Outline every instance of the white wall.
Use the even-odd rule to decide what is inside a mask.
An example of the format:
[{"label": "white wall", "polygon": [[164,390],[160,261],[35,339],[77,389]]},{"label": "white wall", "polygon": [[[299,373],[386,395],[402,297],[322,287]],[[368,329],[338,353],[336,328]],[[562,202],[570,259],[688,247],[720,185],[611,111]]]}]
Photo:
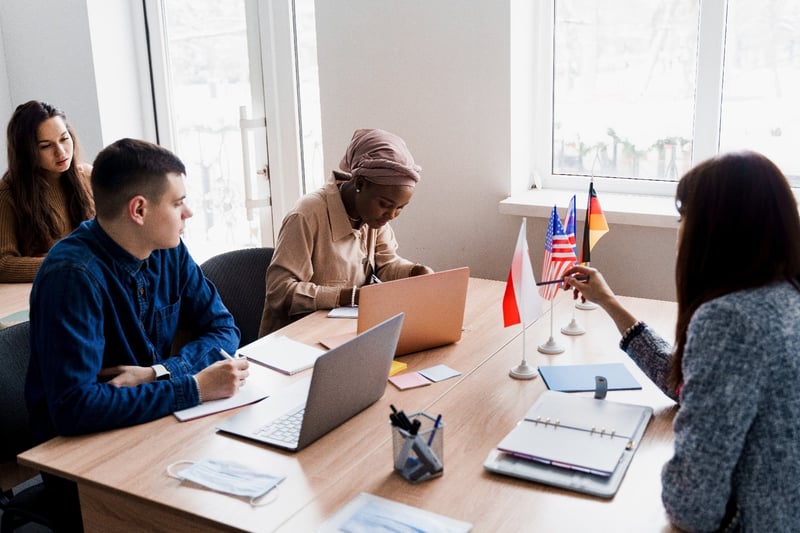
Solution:
[{"label": "white wall", "polygon": [[[152,128],[148,129],[148,120],[152,121],[152,109],[143,108],[142,77],[148,78],[134,57],[134,47],[142,45],[141,38],[133,35],[134,30],[141,33],[137,19],[132,16],[139,3],[126,0],[1,0],[0,5],[0,30],[2,34],[4,54],[0,72],[0,121],[2,125],[2,167],[5,171],[5,127],[16,106],[32,99],[43,100],[63,110],[74,128],[83,148],[83,159],[91,161],[102,147],[122,136],[152,139]],[[8,86],[7,98],[2,98],[3,89]]]},{"label": "white wall", "polygon": [[101,147],[102,137],[96,91],[86,4],[84,0],[65,0],[54,2],[43,0],[4,0],[0,4],[0,18],[3,34],[9,95],[12,106],[3,113],[4,127],[16,106],[32,99],[43,100],[63,110],[76,131],[84,149],[84,156],[91,160]]},{"label": "white wall", "polygon": [[[319,0],[315,3],[325,168],[335,168],[355,127],[381,127],[403,136],[424,173],[410,206],[393,224],[404,256],[439,269],[469,265],[474,276],[496,279],[506,279],[520,219],[498,213],[498,202],[510,193],[511,122],[509,56],[510,0],[404,0],[376,2],[372,0]],[[593,250],[592,263],[602,269],[608,282],[621,294],[674,300],[675,235],[673,231],[632,226],[613,226]],[[540,272],[547,220],[529,218],[528,237],[535,272]]]},{"label": "white wall", "polygon": [[[316,5],[322,122],[326,169],[335,168],[355,128],[380,127],[403,136],[423,169],[423,178],[409,208],[393,223],[404,255],[439,269],[469,265],[474,276],[505,280],[519,227],[519,219],[498,213],[498,202],[508,195],[510,179],[511,123],[509,57],[510,0],[318,0]],[[4,126],[16,105],[33,98],[44,99],[64,109],[76,129],[89,159],[103,146],[121,136],[149,138],[152,110],[142,103],[148,99],[141,93],[146,72],[131,56],[140,43],[140,22],[132,16],[136,2],[124,0],[1,0],[0,29],[4,59],[0,59],[0,122]],[[618,293],[627,295],[674,299],[675,236],[672,230],[612,225],[611,230],[595,247],[592,258]],[[546,220],[530,218],[528,234],[534,270],[540,272]]]}]

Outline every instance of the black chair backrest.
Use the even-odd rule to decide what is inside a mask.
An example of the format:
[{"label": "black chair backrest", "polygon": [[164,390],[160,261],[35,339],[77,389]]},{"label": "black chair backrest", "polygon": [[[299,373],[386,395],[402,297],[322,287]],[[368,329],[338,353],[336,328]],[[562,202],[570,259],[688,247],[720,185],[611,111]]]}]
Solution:
[{"label": "black chair backrest", "polygon": [[266,294],[266,271],[273,254],[273,247],[261,247],[236,250],[219,254],[202,263],[201,268],[206,276],[216,287],[223,302],[234,317],[235,322],[241,333],[240,347],[257,339]]},{"label": "black chair backrest", "polygon": [[16,455],[30,448],[33,443],[24,393],[26,376],[30,355],[29,323],[28,321],[0,329],[0,426],[3,435],[0,439],[0,462],[15,461]]}]

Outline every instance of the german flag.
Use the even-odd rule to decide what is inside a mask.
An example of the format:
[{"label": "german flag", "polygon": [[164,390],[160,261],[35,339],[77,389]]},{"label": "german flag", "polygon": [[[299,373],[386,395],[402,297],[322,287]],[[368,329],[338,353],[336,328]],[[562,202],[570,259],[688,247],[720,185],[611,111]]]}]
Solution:
[{"label": "german flag", "polygon": [[582,249],[580,263],[585,264],[590,264],[590,253],[596,243],[603,235],[609,231],[608,225],[593,186],[593,182],[590,182],[588,200],[584,228]]}]

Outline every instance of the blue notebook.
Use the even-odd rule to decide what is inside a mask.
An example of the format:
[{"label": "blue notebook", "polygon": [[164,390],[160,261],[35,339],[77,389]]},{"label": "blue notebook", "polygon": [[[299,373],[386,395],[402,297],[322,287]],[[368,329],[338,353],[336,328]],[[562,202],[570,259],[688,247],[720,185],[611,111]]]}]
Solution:
[{"label": "blue notebook", "polygon": [[548,389],[563,392],[583,392],[595,390],[595,376],[604,376],[608,384],[608,390],[637,390],[642,388],[641,386],[622,363],[611,363],[609,364],[567,365],[547,366],[539,366],[538,370]]}]

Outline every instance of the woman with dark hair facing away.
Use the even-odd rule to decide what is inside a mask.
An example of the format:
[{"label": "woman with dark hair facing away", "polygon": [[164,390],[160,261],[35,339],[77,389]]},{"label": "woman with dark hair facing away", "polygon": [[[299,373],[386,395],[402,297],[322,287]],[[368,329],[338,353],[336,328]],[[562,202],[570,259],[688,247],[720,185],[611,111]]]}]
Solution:
[{"label": "woman with dark hair facing away", "polygon": [[339,165],[340,171],[333,171],[332,179],[321,189],[305,195],[284,218],[266,278],[266,298],[260,329],[261,337],[316,310],[357,304],[360,286],[377,280],[385,281],[434,272],[428,267],[402,258],[397,254],[398,245],[389,222],[398,216],[411,199],[421,171],[403,140],[396,135],[380,129],[360,129],[355,131],[346,152]]},{"label": "woman with dark hair facing away", "polygon": [[[674,455],[662,469],[662,500],[671,521],[687,531],[798,531],[797,510],[800,506],[800,365],[800,221],[798,207],[786,178],[769,159],[752,151],[721,155],[695,166],[677,183],[676,204],[680,217],[676,271],[678,315],[673,348],[620,304],[599,271],[578,265],[569,270],[566,284],[578,294],[604,308],[622,334],[620,345],[653,382],[680,405],[674,421]],[[575,278],[588,275],[585,282]]]},{"label": "woman with dark hair facing away", "polygon": [[68,234],[83,221],[93,217],[94,209],[89,182],[92,166],[78,162],[79,145],[75,134],[62,111],[44,102],[32,100],[17,107],[9,122],[7,129],[8,168],[0,181],[0,282],[33,282],[44,257],[55,242]]}]

